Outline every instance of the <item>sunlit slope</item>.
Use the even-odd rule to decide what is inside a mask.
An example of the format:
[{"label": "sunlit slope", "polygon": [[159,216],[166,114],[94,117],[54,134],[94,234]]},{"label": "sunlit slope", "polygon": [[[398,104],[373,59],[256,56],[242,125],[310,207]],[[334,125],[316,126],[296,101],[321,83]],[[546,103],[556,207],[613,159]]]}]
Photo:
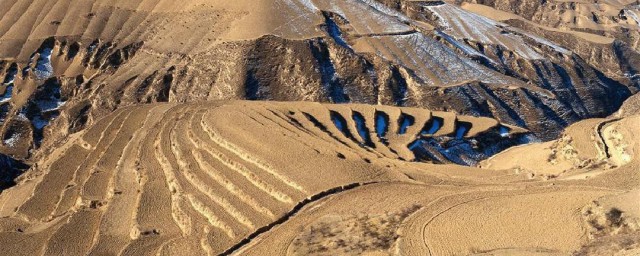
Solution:
[{"label": "sunlit slope", "polygon": [[278,1],[270,0],[248,1],[198,0],[177,1],[159,0],[110,1],[103,0],[87,1],[72,0],[56,1],[20,1],[8,0],[1,3],[3,17],[0,21],[0,41],[4,45],[13,47],[2,47],[0,55],[27,57],[39,46],[42,40],[51,37],[67,37],[90,42],[98,39],[123,45],[144,41],[151,47],[161,51],[200,52],[222,41],[253,39],[269,34],[293,39],[311,38],[322,34],[316,27],[324,20],[311,1],[288,0]]},{"label": "sunlit slope", "polygon": [[420,255],[500,253],[530,253],[565,254],[581,251],[615,252],[621,248],[632,248],[640,225],[640,212],[627,202],[636,195],[640,178],[637,145],[637,115],[621,119],[587,120],[570,127],[552,150],[535,143],[508,150],[482,163],[483,169],[450,164],[459,161],[465,163],[481,152],[490,154],[504,145],[526,141],[527,131],[486,118],[478,118],[422,109],[350,104],[336,105],[313,103],[248,102],[238,101],[185,104],[154,104],[120,109],[51,151],[18,180],[18,184],[0,194],[0,238],[7,252],[16,255],[83,255],[88,253],[134,255],[143,253],[236,255],[378,253]]},{"label": "sunlit slope", "polygon": [[[560,139],[544,143],[511,148],[482,163],[483,167],[498,169],[519,169],[523,171],[530,171],[536,174],[554,177],[558,176],[577,179],[592,177],[631,163],[637,158],[638,148],[637,136],[640,131],[637,126],[640,119],[636,113],[621,119],[591,119],[579,122],[569,127]],[[515,157],[526,154],[527,158]]]},{"label": "sunlit slope", "polygon": [[[550,151],[533,144],[500,153],[489,161],[492,165],[466,173],[459,167],[447,166],[445,171],[433,166],[424,165],[415,167],[421,171],[406,173],[412,177],[421,177],[421,183],[396,182],[368,184],[313,203],[278,228],[252,241],[238,253],[246,255],[261,255],[268,254],[289,255],[370,254],[379,255],[611,255],[620,252],[632,255],[638,251],[640,223],[640,210],[637,206],[638,190],[640,183],[639,162],[636,139],[638,115],[620,120],[590,120],[573,125],[564,135],[572,147]],[[549,161],[537,157],[550,152],[575,152],[575,158],[548,157]],[[583,163],[566,170],[562,162],[576,159]],[[593,132],[603,130],[604,143],[591,136]],[[550,168],[563,174],[547,175]],[[628,160],[620,163],[621,155]],[[507,166],[511,162],[522,163]]]},{"label": "sunlit slope", "polygon": [[546,30],[537,26],[521,27],[510,19],[496,21],[451,3],[416,1],[337,0],[326,1],[298,0],[224,1],[217,0],[183,1],[148,0],[124,1],[74,1],[12,0],[1,3],[0,36],[0,152],[21,160],[36,160],[39,151],[90,125],[120,107],[143,103],[164,102],[189,102],[238,99],[374,104],[418,107],[494,118],[502,122],[526,128],[542,139],[555,139],[564,127],[585,118],[606,116],[616,111],[624,99],[637,92],[640,54],[624,43],[618,41],[601,44],[583,40],[573,34]]},{"label": "sunlit slope", "polygon": [[[14,254],[79,254],[90,253],[111,254],[161,251],[174,254],[186,250],[194,254],[223,252],[281,222],[313,198],[372,182],[411,181],[397,166],[415,158],[409,144],[420,138],[451,136],[460,140],[499,133],[503,140],[526,131],[518,128],[501,125],[493,119],[458,116],[454,114],[417,109],[352,105],[326,105],[307,103],[216,102],[197,104],[153,104],[137,107],[124,108],[98,122],[91,128],[72,136],[68,142],[52,151],[20,179],[19,185],[3,192],[0,198],[1,231],[0,240],[15,246],[8,249]],[[387,120],[375,121],[376,116],[384,115]],[[427,126],[432,119],[441,123]],[[411,123],[399,122],[404,119],[411,119]],[[428,126],[431,132],[420,132]]]}]

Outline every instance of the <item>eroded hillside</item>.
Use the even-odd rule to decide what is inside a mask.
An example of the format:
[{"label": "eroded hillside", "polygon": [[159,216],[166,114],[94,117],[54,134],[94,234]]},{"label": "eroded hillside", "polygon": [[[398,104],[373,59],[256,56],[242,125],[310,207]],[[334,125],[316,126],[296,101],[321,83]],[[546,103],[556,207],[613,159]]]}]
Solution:
[{"label": "eroded hillside", "polygon": [[[122,2],[96,1],[35,1],[11,0],[2,2],[2,18],[0,22],[0,75],[3,79],[0,104],[2,152],[20,159],[37,160],[39,149],[61,141],[119,107],[152,102],[192,102],[208,100],[237,99],[379,104],[420,107],[477,116],[493,117],[505,123],[526,128],[543,140],[556,138],[565,126],[585,118],[606,116],[616,111],[626,98],[638,91],[638,51],[629,40],[583,40],[584,34],[567,33],[538,26],[519,26],[515,23],[526,19],[498,19],[468,6],[434,1],[402,1],[346,0],[318,1],[284,0],[238,1],[132,1]],[[634,27],[630,20],[623,27]]]},{"label": "eroded hillside", "polygon": [[[11,255],[31,255],[138,254],[142,252],[173,255],[230,254],[331,254],[397,250],[416,255],[468,254],[510,247],[516,252],[544,250],[557,253],[596,249],[587,246],[601,240],[636,234],[639,215],[626,203],[604,204],[638,189],[638,168],[637,115],[621,119],[583,121],[571,127],[561,140],[547,144],[536,144],[508,150],[492,158],[480,169],[446,164],[486,150],[482,143],[465,147],[472,141],[492,141],[492,146],[515,144],[527,131],[489,119],[469,117],[423,109],[305,103],[209,102],[197,104],[154,104],[123,108],[101,120],[92,127],[73,135],[68,142],[49,152],[45,158],[19,179],[18,184],[0,194],[0,238]],[[598,220],[614,208],[625,213],[612,223]],[[508,161],[521,158],[518,150],[526,151],[532,161]],[[573,216],[573,210],[584,208],[584,216]],[[429,162],[409,161],[418,156],[427,157]],[[586,228],[593,229],[586,238],[582,233]]]},{"label": "eroded hillside", "polygon": [[1,0],[0,5],[0,243],[4,254],[17,255],[615,255],[640,255],[640,143],[640,90],[639,3],[631,0],[531,1],[509,0],[442,1],[404,0],[124,0]]}]

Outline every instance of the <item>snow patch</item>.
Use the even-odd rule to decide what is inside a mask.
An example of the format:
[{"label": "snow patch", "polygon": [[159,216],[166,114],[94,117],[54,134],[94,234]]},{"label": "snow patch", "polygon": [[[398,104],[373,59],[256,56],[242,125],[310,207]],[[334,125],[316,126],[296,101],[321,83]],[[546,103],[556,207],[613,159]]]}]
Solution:
[{"label": "snow patch", "polygon": [[36,67],[34,71],[35,74],[37,79],[42,80],[46,79],[52,76],[53,76],[53,68],[51,62],[51,57],[53,49],[47,47],[42,49],[39,53],[39,55],[38,59],[36,63]]},{"label": "snow patch", "polygon": [[338,14],[348,20],[350,24],[358,34],[374,34],[399,33],[412,30],[412,28],[406,24],[409,20],[406,16],[381,4],[376,1],[368,0],[356,0],[352,1],[338,0],[329,0],[327,1],[322,1],[321,4],[325,10]]},{"label": "snow patch", "polygon": [[530,134],[518,134],[506,137],[501,136],[495,132],[486,133],[472,138],[464,138],[464,132],[469,130],[469,126],[462,126],[457,129],[455,137],[447,136],[443,136],[424,138],[420,138],[408,145],[408,147],[414,154],[417,161],[428,160],[444,163],[452,162],[458,164],[470,166],[474,166],[479,162],[492,156],[504,150],[514,146],[530,143],[538,139]]},{"label": "snow patch", "polygon": [[[433,86],[442,85],[460,84],[471,81],[479,80],[486,83],[497,84],[509,84],[493,71],[481,65],[467,57],[459,55],[452,50],[441,43],[420,33],[413,33],[408,35],[402,35],[386,37],[373,37],[369,40],[380,40],[380,44],[385,48],[376,49],[377,54],[388,60],[396,62],[413,71],[426,83]],[[398,48],[399,51],[388,52],[388,49]]]},{"label": "snow patch", "polygon": [[523,145],[536,143],[540,143],[543,141],[535,136],[536,135],[530,134],[528,134],[519,139],[519,141],[518,141],[520,145]]},{"label": "snow patch", "polygon": [[337,44],[352,51],[353,51],[352,47],[346,42],[342,36],[342,33],[339,27],[332,18],[328,17],[326,17],[327,32],[334,40]]},{"label": "snow patch", "polygon": [[98,44],[98,41],[95,41],[93,42],[88,46],[87,51],[89,54],[93,53],[93,51],[97,48]]},{"label": "snow patch", "polygon": [[18,142],[20,138],[20,134],[19,133],[15,133],[11,135],[12,136],[8,138],[4,140],[3,139],[3,144],[8,147],[13,148],[11,147],[15,147],[16,143]]},{"label": "snow patch", "polygon": [[640,19],[636,13],[630,10],[625,10],[625,14],[636,22],[636,24],[640,26]]},{"label": "snow patch", "polygon": [[[434,13],[439,19],[440,26],[444,27],[447,33],[457,39],[467,39],[487,44],[493,44],[500,45],[515,52],[524,58],[533,59],[544,59],[544,57],[526,44],[520,36],[510,33],[500,33],[500,28],[508,27],[506,24],[500,23],[480,15],[466,11],[456,6],[449,4],[434,6],[423,6],[427,9]],[[562,51],[566,50],[543,39],[530,36],[533,39]]]},{"label": "snow patch", "polygon": [[0,104],[6,103],[10,101],[11,99],[14,85],[11,83],[12,84],[7,84],[4,94],[0,95]]},{"label": "snow patch", "polygon": [[632,80],[635,79],[636,79],[640,78],[640,74],[635,74],[625,73],[625,76]]},{"label": "snow patch", "polygon": [[[316,29],[310,24],[314,24],[314,14],[320,10],[309,0],[284,0],[282,1],[276,1],[274,4],[274,10],[278,11],[287,9],[291,10],[294,14],[289,21],[274,29],[271,33],[275,33],[279,31],[285,31],[292,32],[298,35],[304,35],[314,31]],[[302,21],[310,26],[304,25],[300,25]],[[281,13],[288,13],[285,11],[281,11]]]},{"label": "snow patch", "polygon": [[457,48],[463,51],[463,53],[467,55],[472,56],[480,57],[490,62],[495,64],[495,62],[491,59],[487,57],[486,56],[475,49],[464,43],[460,42],[449,35],[439,30],[435,33],[445,39],[448,42],[453,45]]},{"label": "snow patch", "polygon": [[504,126],[500,126],[499,131],[500,136],[504,138],[504,137],[508,137],[509,135],[509,128],[508,128]]},{"label": "snow patch", "polygon": [[16,78],[18,72],[17,68],[10,68],[7,73],[6,75],[3,83],[6,84],[12,84],[15,82],[15,78]]},{"label": "snow patch", "polygon": [[549,41],[546,39],[536,36],[527,33],[523,33],[523,34],[537,42],[548,46],[552,48],[556,51],[566,55],[570,55],[572,52],[569,50]]},{"label": "snow patch", "polygon": [[337,103],[345,103],[349,101],[349,97],[345,93],[339,77],[337,73],[329,52],[325,49],[312,45],[311,47],[312,53],[316,59],[318,66],[318,71],[321,75],[321,81],[332,102]]},{"label": "snow patch", "polygon": [[319,10],[316,5],[309,0],[298,0],[301,4],[305,6],[306,9],[310,11],[315,12]]},{"label": "snow patch", "polygon": [[410,21],[412,20],[402,13],[387,6],[377,1],[373,0],[359,0],[362,2],[370,6],[376,10],[387,15],[392,16],[397,18],[401,21],[407,23],[412,22]]},{"label": "snow patch", "polygon": [[45,100],[37,101],[36,103],[42,112],[48,112],[56,110],[58,110],[63,106],[64,106],[66,102],[59,100],[61,99],[52,98],[49,100]]}]

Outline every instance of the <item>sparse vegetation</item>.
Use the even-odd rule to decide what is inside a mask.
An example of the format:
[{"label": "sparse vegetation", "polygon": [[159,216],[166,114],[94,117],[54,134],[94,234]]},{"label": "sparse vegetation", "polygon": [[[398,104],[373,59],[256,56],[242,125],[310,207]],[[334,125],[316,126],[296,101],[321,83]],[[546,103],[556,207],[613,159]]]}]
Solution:
[{"label": "sparse vegetation", "polygon": [[367,252],[378,252],[376,251],[388,252],[392,247],[399,237],[398,230],[400,226],[406,218],[421,208],[421,205],[415,205],[396,212],[389,212],[384,214],[374,215],[363,213],[355,215],[345,216],[328,216],[313,223],[304,229],[292,243],[293,248],[291,252],[295,255],[328,255],[361,254]]}]

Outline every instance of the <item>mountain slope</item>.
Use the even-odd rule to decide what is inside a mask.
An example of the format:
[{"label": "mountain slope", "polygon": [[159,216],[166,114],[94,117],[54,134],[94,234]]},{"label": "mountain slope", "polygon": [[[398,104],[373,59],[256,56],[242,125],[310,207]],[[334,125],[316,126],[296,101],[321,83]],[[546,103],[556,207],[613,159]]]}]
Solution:
[{"label": "mountain slope", "polygon": [[[417,146],[409,146],[418,134],[431,138],[454,136],[458,140],[483,137],[500,132],[499,140],[509,140],[525,131],[514,127],[500,126],[495,120],[467,117],[418,109],[383,107],[377,109],[363,105],[329,105],[294,103],[213,102],[198,104],[153,104],[122,109],[98,122],[92,128],[76,134],[66,143],[48,153],[46,158],[22,177],[19,185],[6,191],[0,196],[2,216],[0,238],[4,241],[17,241],[26,236],[38,240],[29,242],[32,246],[17,242],[10,254],[27,254],[41,252],[48,254],[128,254],[141,251],[174,250],[188,250],[190,254],[202,249],[218,254],[288,218],[313,198],[323,196],[361,184],[394,180],[410,180],[395,167],[413,159]],[[413,123],[397,122],[398,118],[411,118]],[[387,116],[387,121],[377,121],[380,115]]]},{"label": "mountain slope", "polygon": [[[631,143],[637,135],[637,115],[620,120],[587,120],[572,126],[565,138],[553,144],[574,150],[544,150],[537,144],[506,151],[489,160],[489,168],[481,169],[440,163],[449,156],[464,157],[450,148],[413,146],[417,135],[437,141],[452,136],[458,141],[491,139],[496,144],[516,140],[525,130],[502,125],[491,119],[469,117],[421,109],[308,103],[208,102],[195,104],[153,104],[123,108],[99,121],[92,127],[73,135],[68,142],[53,150],[19,179],[18,184],[0,194],[0,237],[6,252],[15,255],[52,254],[130,254],[149,253],[193,255],[204,254],[240,254],[244,255],[328,253],[332,254],[400,250],[407,253],[424,255],[463,254],[512,248],[515,252],[538,251],[570,253],[601,239],[617,239],[615,235],[634,234],[640,215],[634,215],[631,206],[614,201],[607,207],[604,203],[638,189],[638,145]],[[520,161],[515,167],[500,158],[515,159],[520,149],[532,156],[570,152],[575,154],[532,162]],[[613,209],[629,212],[616,224],[591,222]],[[410,161],[419,151],[431,157],[431,163]],[[575,216],[575,209],[594,208],[583,216]],[[589,139],[591,130],[600,133],[603,141]],[[567,171],[560,170],[567,163],[577,163]],[[548,173],[544,166],[550,166],[560,173]],[[593,200],[600,200],[604,204],[592,206]],[[588,165],[577,165],[586,159],[591,159]]]},{"label": "mountain slope", "polygon": [[462,114],[491,117],[529,129],[542,139],[553,139],[569,124],[585,118],[606,116],[616,111],[624,99],[637,91],[636,74],[640,67],[633,57],[638,52],[623,42],[573,48],[566,45],[576,39],[573,34],[540,34],[540,30],[519,28],[485,18],[449,3],[416,1],[402,1],[397,5],[368,0],[303,1],[299,0],[227,1],[134,1],[120,2],[98,1],[16,1],[3,1],[4,16],[0,21],[0,77],[4,77],[0,114],[3,120],[0,132],[4,141],[15,137],[15,143],[1,145],[1,151],[23,159],[37,158],[37,149],[58,141],[122,106],[153,102],[187,102],[218,99],[297,100],[341,103],[345,102],[423,107],[436,110],[452,110]]},{"label": "mountain slope", "polygon": [[640,190],[639,115],[640,67],[638,3],[630,0],[531,1],[509,0],[443,1],[403,0],[121,0],[4,0],[0,2],[0,240],[5,254],[16,255],[559,255],[631,255],[640,254]]}]

